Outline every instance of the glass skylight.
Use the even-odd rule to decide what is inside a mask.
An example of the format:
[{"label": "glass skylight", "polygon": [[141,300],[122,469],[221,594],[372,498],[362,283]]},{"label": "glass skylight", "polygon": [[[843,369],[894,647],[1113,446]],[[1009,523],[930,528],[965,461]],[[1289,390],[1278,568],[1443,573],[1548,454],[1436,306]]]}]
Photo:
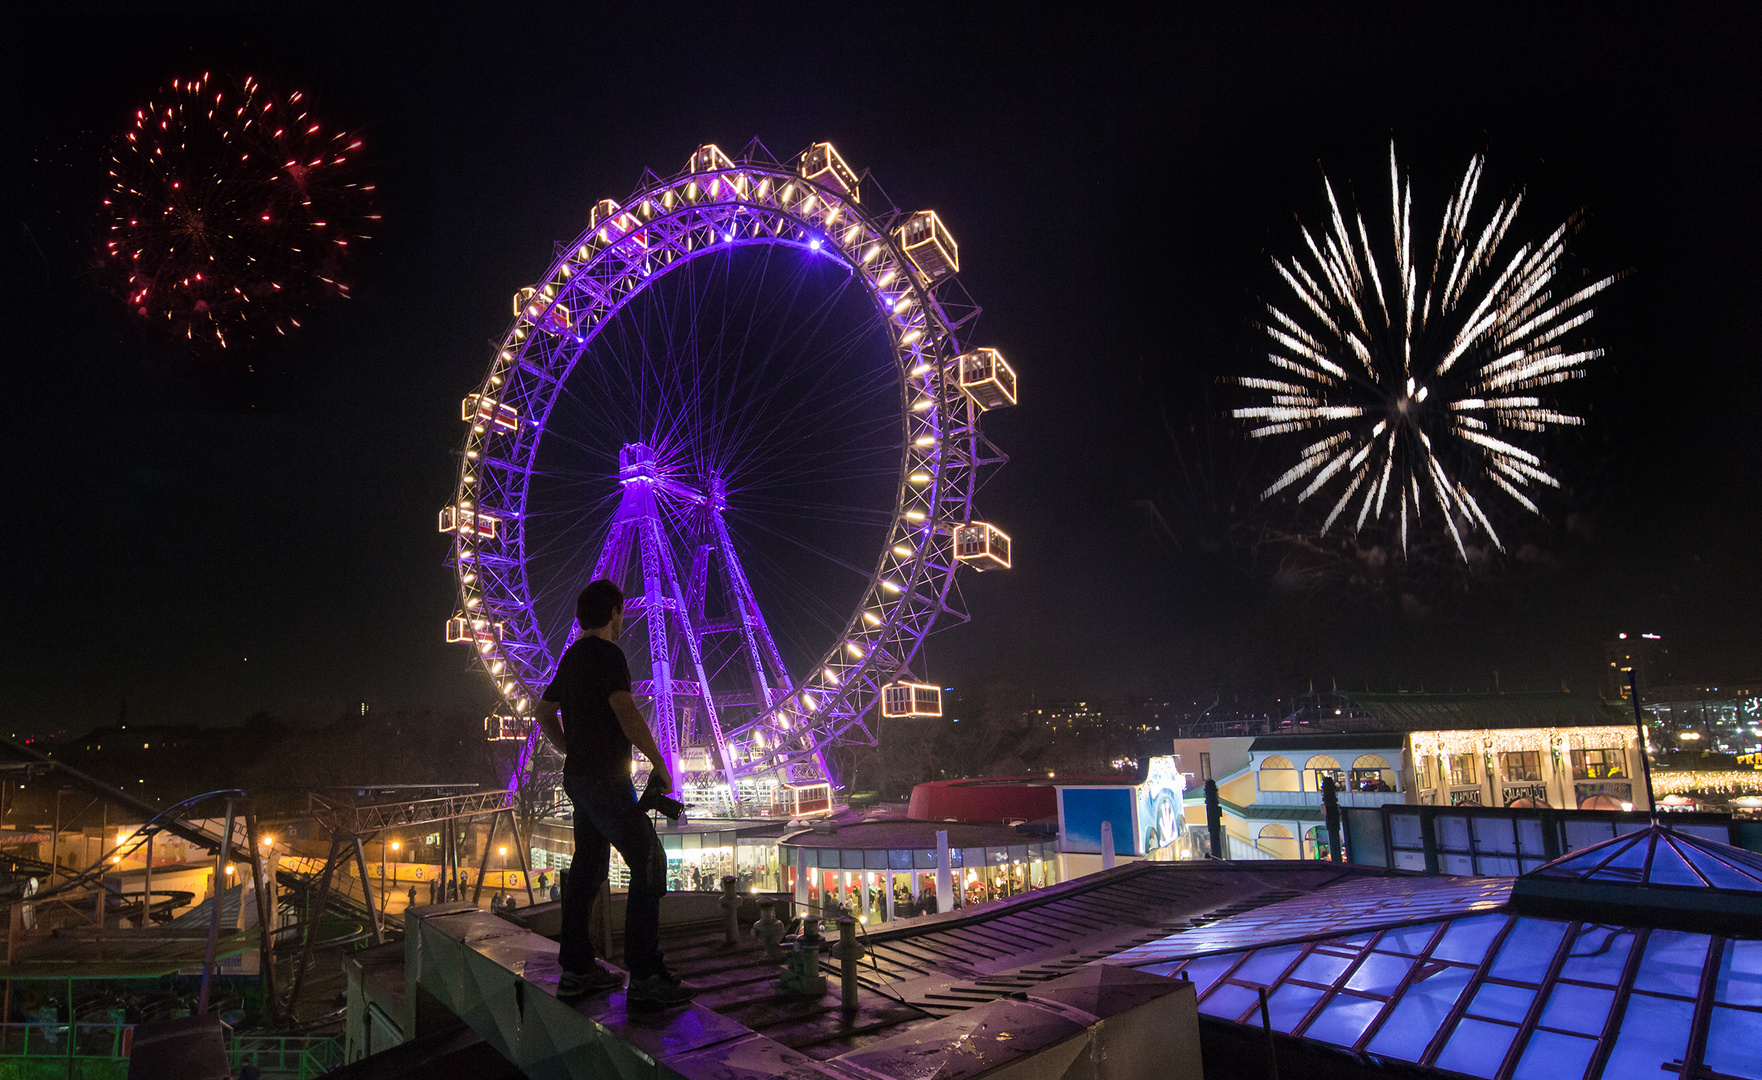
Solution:
[{"label": "glass skylight", "polygon": [[[1260,989],[1267,989],[1272,1026],[1279,1031],[1365,1053],[1491,1080],[1650,1080],[1683,1073],[1685,1058],[1695,1055],[1689,1074],[1762,1078],[1762,941],[1712,935],[1535,918],[1498,911],[1313,941],[1276,943],[1138,966],[1195,982],[1203,1015],[1258,1028]],[[1711,1000],[1696,1007],[1705,987]]]}]

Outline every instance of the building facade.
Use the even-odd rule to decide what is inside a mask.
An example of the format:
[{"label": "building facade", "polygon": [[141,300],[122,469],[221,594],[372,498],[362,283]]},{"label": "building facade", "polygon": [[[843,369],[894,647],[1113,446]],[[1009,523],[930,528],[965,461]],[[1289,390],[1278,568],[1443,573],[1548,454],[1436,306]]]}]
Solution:
[{"label": "building facade", "polygon": [[1295,713],[1254,735],[1176,739],[1174,749],[1188,782],[1185,816],[1189,828],[1205,828],[1204,780],[1217,781],[1228,858],[1321,859],[1330,854],[1322,796],[1322,780],[1331,777],[1341,806],[1373,807],[1388,803],[1442,806],[1545,806],[1560,809],[1624,810],[1647,807],[1636,728],[1613,705],[1566,693],[1446,694],[1343,694],[1338,708]]}]

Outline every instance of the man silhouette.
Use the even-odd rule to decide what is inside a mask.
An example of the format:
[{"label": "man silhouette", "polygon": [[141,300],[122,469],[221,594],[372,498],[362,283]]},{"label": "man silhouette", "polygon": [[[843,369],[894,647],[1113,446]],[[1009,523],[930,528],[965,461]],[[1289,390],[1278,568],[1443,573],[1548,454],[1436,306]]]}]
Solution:
[{"label": "man silhouette", "polygon": [[631,779],[631,748],[642,751],[663,791],[670,791],[673,782],[653,735],[631,696],[629,668],[616,642],[624,626],[624,595],[612,581],[596,580],[585,587],[577,599],[577,621],[582,634],[560,659],[553,680],[537,704],[536,719],[547,738],[565,752],[564,787],[574,809],[575,856],[563,887],[559,998],[568,999],[617,988],[623,980],[597,960],[588,928],[593,901],[608,877],[610,849],[616,847],[630,869],[624,954],[631,978],[626,1005],[637,1010],[683,1004],[695,993],[667,970],[659,946],[659,901],[666,888],[664,855],[649,817],[639,809]]}]

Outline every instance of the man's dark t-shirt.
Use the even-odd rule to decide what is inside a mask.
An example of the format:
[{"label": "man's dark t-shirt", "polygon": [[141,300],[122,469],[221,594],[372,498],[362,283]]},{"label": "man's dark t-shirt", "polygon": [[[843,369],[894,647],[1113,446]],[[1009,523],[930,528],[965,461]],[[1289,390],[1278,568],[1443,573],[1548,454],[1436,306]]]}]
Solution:
[{"label": "man's dark t-shirt", "polygon": [[594,636],[583,636],[566,650],[542,699],[559,704],[566,743],[565,775],[628,783],[631,775],[632,743],[622,730],[609,702],[610,695],[619,691],[630,692],[631,680],[625,656],[616,644]]}]

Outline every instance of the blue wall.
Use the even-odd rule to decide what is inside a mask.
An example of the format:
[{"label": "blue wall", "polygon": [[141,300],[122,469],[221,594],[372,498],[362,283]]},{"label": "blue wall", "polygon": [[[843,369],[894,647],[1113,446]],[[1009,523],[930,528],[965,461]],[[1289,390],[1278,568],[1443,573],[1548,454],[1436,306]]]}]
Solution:
[{"label": "blue wall", "polygon": [[1059,788],[1059,816],[1063,850],[1069,852],[1101,854],[1101,825],[1104,820],[1112,823],[1114,850],[1116,855],[1138,855],[1134,824],[1135,789],[1131,787]]}]

